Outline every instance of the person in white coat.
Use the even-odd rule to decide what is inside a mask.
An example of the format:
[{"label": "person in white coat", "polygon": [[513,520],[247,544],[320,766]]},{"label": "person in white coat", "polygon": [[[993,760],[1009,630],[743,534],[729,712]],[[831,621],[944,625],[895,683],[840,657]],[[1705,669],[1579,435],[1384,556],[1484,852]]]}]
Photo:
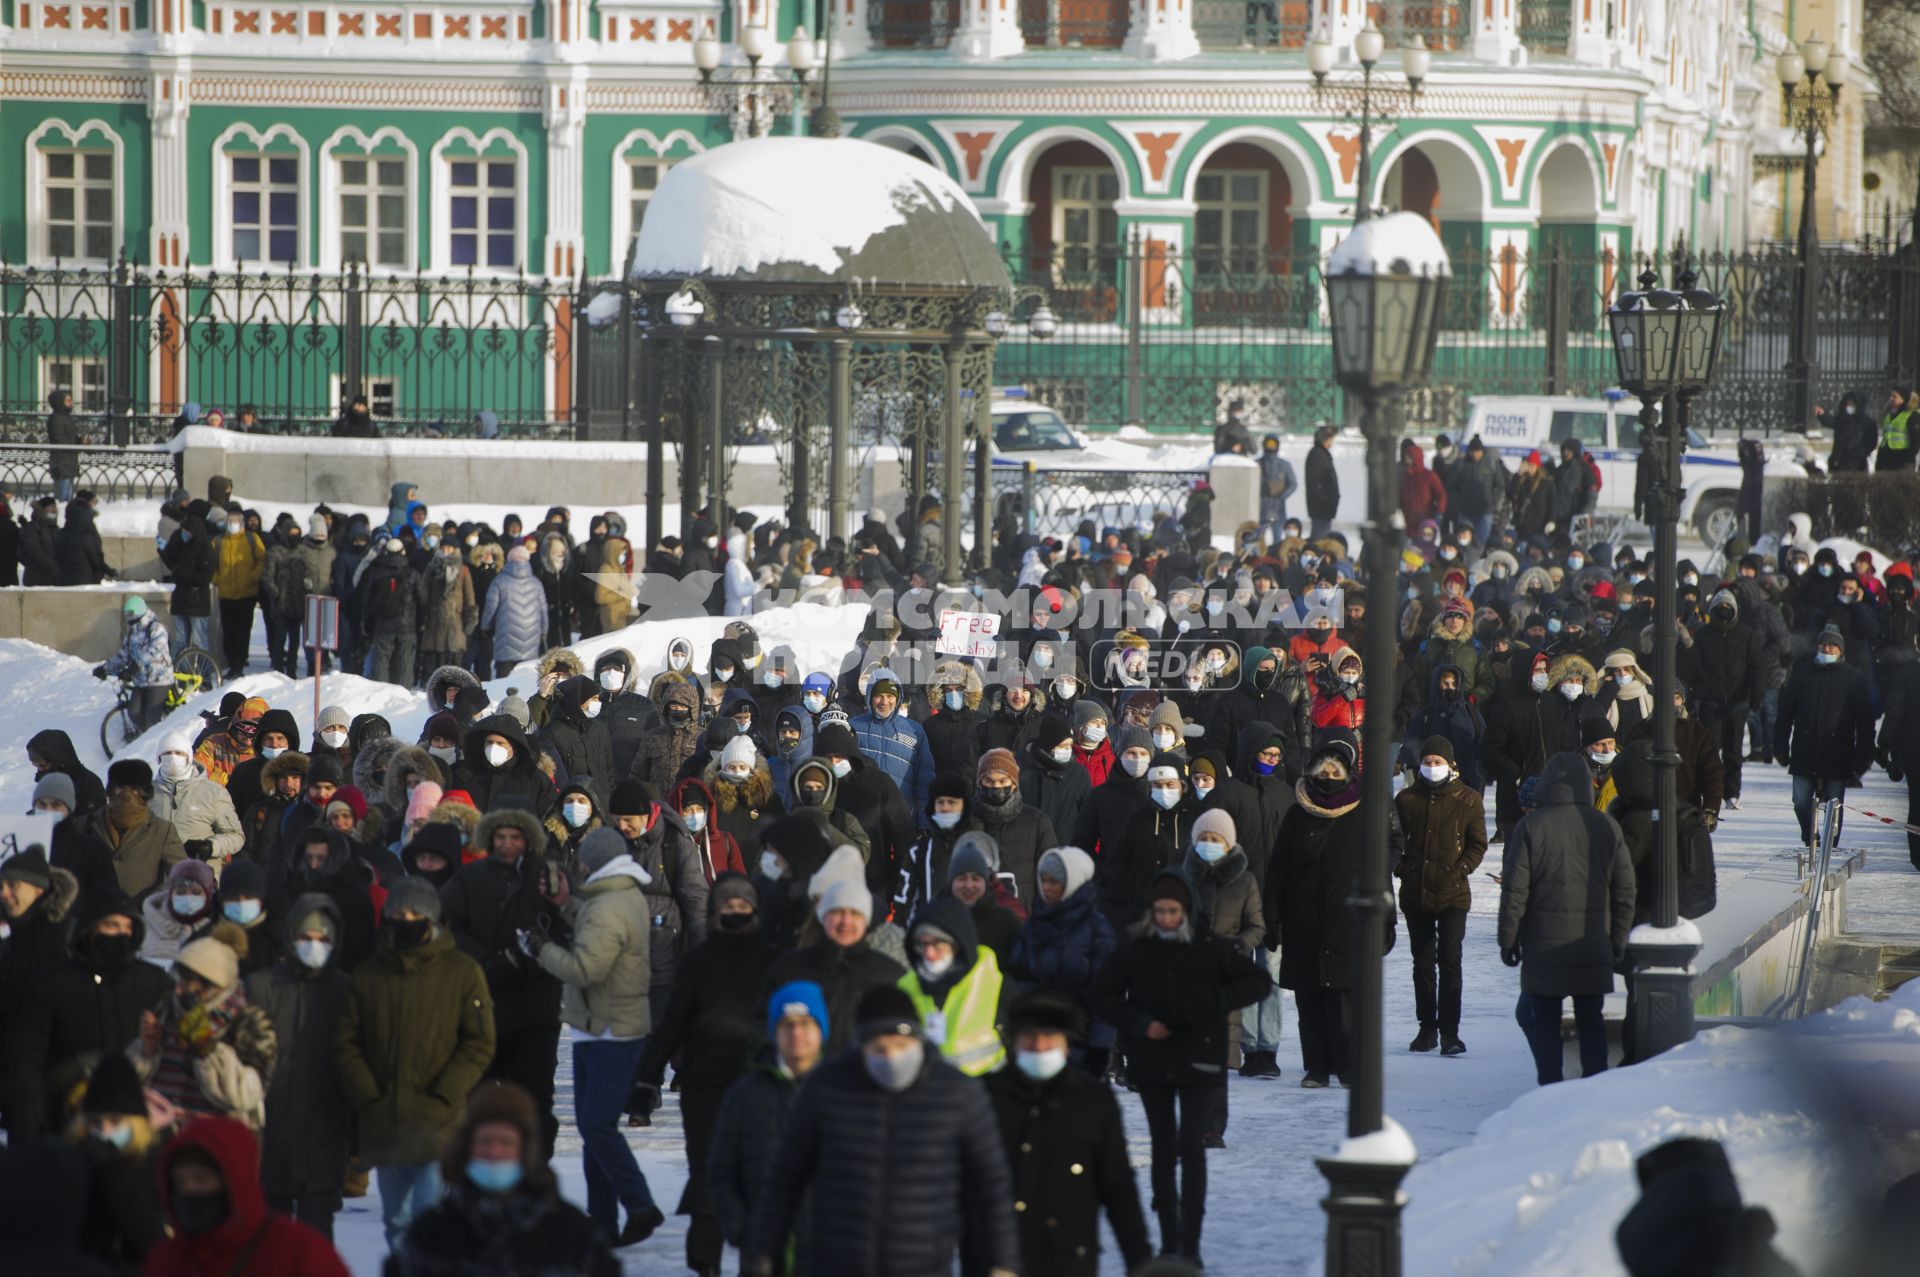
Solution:
[{"label": "person in white coat", "polygon": [[736,527],[727,538],[727,559],[724,570],[725,615],[731,617],[751,615],[753,608],[753,602],[756,586],[749,564],[752,546],[746,532]]},{"label": "person in white coat", "polygon": [[204,768],[195,762],[192,738],[184,732],[170,732],[162,738],[149,808],[155,818],[172,823],[190,859],[210,863],[216,873],[243,847],[244,835],[231,796],[226,787],[208,777]]}]

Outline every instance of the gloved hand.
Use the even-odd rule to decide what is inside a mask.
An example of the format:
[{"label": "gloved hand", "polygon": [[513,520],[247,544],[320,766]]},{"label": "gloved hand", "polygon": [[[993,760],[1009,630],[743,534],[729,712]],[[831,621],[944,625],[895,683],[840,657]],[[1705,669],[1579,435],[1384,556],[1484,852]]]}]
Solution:
[{"label": "gloved hand", "polygon": [[516,940],[519,950],[531,959],[537,960],[540,952],[546,942],[545,938],[534,931],[526,929],[516,931]]},{"label": "gloved hand", "polygon": [[1521,960],[1521,951],[1518,945],[1501,950],[1501,959],[1503,964],[1509,967],[1519,967]]},{"label": "gloved hand", "polygon": [[210,860],[213,851],[211,839],[191,839],[184,842],[183,846],[188,858],[203,862]]},{"label": "gloved hand", "polygon": [[626,1110],[628,1114],[639,1116],[649,1116],[660,1108],[661,1102],[661,1092],[659,1086],[643,1081],[636,1081],[631,1088]]},{"label": "gloved hand", "polygon": [[1904,770],[1896,764],[1889,762],[1884,769],[1889,780],[1896,784],[1904,782]]},{"label": "gloved hand", "polygon": [[92,668],[91,673],[94,678],[104,681],[108,676],[104,664]]},{"label": "gloved hand", "polygon": [[1705,810],[1700,813],[1702,823],[1709,833],[1716,831],[1721,817],[1717,811]]}]

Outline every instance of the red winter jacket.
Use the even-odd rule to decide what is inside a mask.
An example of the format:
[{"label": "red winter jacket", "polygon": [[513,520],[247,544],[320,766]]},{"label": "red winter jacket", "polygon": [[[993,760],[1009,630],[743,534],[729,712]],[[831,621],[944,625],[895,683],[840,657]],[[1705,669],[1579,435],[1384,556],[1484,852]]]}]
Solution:
[{"label": "red winter jacket", "polygon": [[[202,1117],[191,1122],[165,1146],[158,1161],[160,1202],[174,1233],[149,1250],[144,1267],[145,1277],[349,1277],[347,1268],[328,1241],[308,1226],[268,1212],[260,1184],[258,1147],[254,1136],[242,1122],[223,1117]],[[173,1191],[170,1172],[174,1160],[186,1149],[200,1150],[218,1166],[225,1180],[229,1210],[226,1220],[208,1232],[189,1237],[173,1215]]]},{"label": "red winter jacket", "polygon": [[1097,787],[1105,782],[1117,762],[1110,741],[1105,738],[1092,750],[1083,749],[1076,736],[1073,746],[1074,759],[1088,772],[1091,785]]},{"label": "red winter jacket", "polygon": [[704,807],[708,815],[704,829],[693,837],[701,858],[709,887],[720,874],[728,872],[748,874],[738,842],[732,835],[716,824],[717,809],[714,796],[707,785],[697,777],[686,777],[679,781],[671,792],[669,800],[675,811],[684,814],[683,809],[688,800]]},{"label": "red winter jacket", "polygon": [[1425,465],[1423,452],[1418,445],[1409,442],[1404,446],[1400,498],[1406,526],[1410,533],[1425,519],[1442,517],[1448,507],[1446,493],[1439,476]]}]

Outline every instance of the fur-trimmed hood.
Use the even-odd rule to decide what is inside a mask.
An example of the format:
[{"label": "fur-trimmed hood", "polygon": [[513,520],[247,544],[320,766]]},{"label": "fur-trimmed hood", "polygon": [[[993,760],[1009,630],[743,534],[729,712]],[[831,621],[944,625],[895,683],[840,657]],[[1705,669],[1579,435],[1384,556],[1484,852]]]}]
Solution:
[{"label": "fur-trimmed hood", "polygon": [[310,766],[310,757],[303,752],[289,749],[266,763],[260,772],[260,788],[263,796],[271,796],[279,780],[290,775],[305,775]]},{"label": "fur-trimmed hood", "polygon": [[750,811],[766,811],[773,795],[773,783],[768,763],[764,758],[756,756],[752,772],[744,782],[735,783],[724,778],[719,772],[717,764],[709,762],[703,772],[702,781],[713,794],[719,812],[730,812],[743,807]]},{"label": "fur-trimmed hood", "polygon": [[472,843],[482,854],[489,854],[493,833],[501,827],[514,827],[520,829],[526,839],[529,855],[543,855],[548,843],[546,832],[540,821],[533,813],[515,809],[506,809],[486,813],[478,821]]},{"label": "fur-trimmed hood", "polygon": [[449,664],[436,667],[430,675],[427,686],[427,698],[430,713],[438,713],[449,708],[446,699],[446,692],[450,686],[456,690],[468,687],[480,687],[480,682],[471,672],[459,666]]},{"label": "fur-trimmed hood", "polygon": [[47,921],[54,924],[62,924],[67,920],[78,899],[79,888],[76,876],[68,870],[58,867],[52,867],[49,872],[49,888],[39,901]]},{"label": "fur-trimmed hood", "polygon": [[1507,569],[1509,580],[1515,578],[1519,571],[1518,561],[1512,553],[1503,549],[1495,549],[1484,554],[1477,565],[1486,568],[1482,575],[1490,577],[1492,567],[1504,565]]},{"label": "fur-trimmed hood", "polygon": [[620,646],[604,650],[596,657],[592,674],[597,687],[600,673],[610,666],[617,664],[622,665],[625,671],[623,684],[613,695],[618,695],[636,691],[640,680],[639,667],[631,651]]},{"label": "fur-trimmed hood", "polygon": [[428,824],[442,823],[451,824],[461,829],[467,842],[471,844],[474,833],[482,817],[480,812],[469,803],[442,799],[427,816]]},{"label": "fur-trimmed hood", "polygon": [[976,668],[968,663],[957,661],[942,661],[934,667],[932,680],[922,690],[928,708],[937,710],[943,706],[942,698],[947,685],[957,683],[963,687],[963,703],[968,711],[978,710],[984,694],[984,686]]},{"label": "fur-trimmed hood", "polygon": [[505,552],[498,543],[484,541],[469,549],[467,556],[469,566],[475,568],[488,568],[497,573],[504,569],[506,560]]},{"label": "fur-trimmed hood", "polygon": [[587,668],[581,658],[569,648],[560,647],[549,649],[540,656],[538,664],[538,675],[543,678],[550,673],[558,673],[562,680],[587,673]]},{"label": "fur-trimmed hood", "polygon": [[1585,694],[1589,696],[1595,695],[1599,688],[1598,674],[1591,662],[1578,654],[1566,653],[1554,659],[1549,666],[1549,684],[1552,689],[1570,677],[1579,677],[1585,688]]},{"label": "fur-trimmed hood", "polygon": [[383,780],[393,756],[407,745],[403,740],[389,735],[375,738],[364,743],[356,752],[353,763],[352,778],[356,787],[372,802],[375,798],[384,796],[383,785],[374,778],[379,775]]},{"label": "fur-trimmed hood", "polygon": [[449,780],[438,760],[419,746],[404,746],[394,752],[387,764],[382,800],[387,810],[391,812],[405,811],[408,800],[408,777],[418,774],[423,780],[430,780],[445,787]]}]

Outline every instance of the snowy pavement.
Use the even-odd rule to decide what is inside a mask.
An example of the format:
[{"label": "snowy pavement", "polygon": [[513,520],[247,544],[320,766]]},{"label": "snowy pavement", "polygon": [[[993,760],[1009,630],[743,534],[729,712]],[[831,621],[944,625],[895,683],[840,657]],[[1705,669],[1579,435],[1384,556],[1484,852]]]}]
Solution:
[{"label": "snowy pavement", "polygon": [[[1783,1247],[1804,1262],[1829,1239],[1845,1171],[1866,1165],[1874,1181],[1915,1157],[1911,1147],[1859,1138],[1844,1157],[1811,1125],[1809,1096],[1777,1082],[1798,1077],[1773,1049],[1780,1036],[1724,1028],[1649,1065],[1537,1093],[1530,1057],[1512,1015],[1518,977],[1498,962],[1496,939],[1498,846],[1476,877],[1464,959],[1464,1056],[1412,1055],[1403,1048],[1415,1031],[1405,934],[1388,959],[1386,1108],[1412,1135],[1422,1158],[1408,1182],[1406,1270],[1410,1277],[1598,1277],[1618,1273],[1610,1233],[1633,1196],[1632,1156],[1676,1133],[1708,1132],[1725,1138],[1748,1192],[1780,1215]],[[1323,1181],[1311,1159],[1336,1150],[1344,1135],[1346,1092],[1302,1090],[1290,1009],[1279,1082],[1231,1078],[1228,1148],[1210,1155],[1210,1207],[1203,1249],[1213,1273],[1298,1274],[1312,1271],[1324,1246]],[[103,768],[97,725],[111,703],[109,688],[88,676],[88,664],[17,639],[0,641],[0,720],[13,724],[18,742],[42,727],[65,727],[88,765]],[[1920,1076],[1920,986],[1879,1007],[1857,1002],[1807,1023],[1805,1036],[1848,1051],[1843,1091],[1916,1109],[1889,1079]],[[1920,937],[1920,876],[1910,867],[1901,831],[1851,817],[1841,844],[1868,854],[1848,893],[1851,930]],[[1749,767],[1744,809],[1728,814],[1715,841],[1721,883],[1790,852],[1796,836],[1784,769]],[[677,1097],[669,1094],[652,1127],[629,1133],[658,1200],[671,1209],[685,1179]],[[804,641],[836,654],[850,645],[861,619],[815,607],[756,616],[764,644]],[[325,700],[386,713],[404,738],[416,734],[426,712],[421,695],[338,675],[327,683]],[[632,648],[645,668],[660,665],[670,638],[683,633],[703,650],[724,622],[697,620],[644,625],[578,646],[586,655],[616,643]],[[376,1198],[348,1202],[336,1235],[356,1277],[377,1274],[383,1249]],[[622,1254],[627,1274],[683,1273],[684,1219],[672,1216],[653,1240]],[[584,1200],[579,1140],[572,1127],[569,1067],[561,1052],[559,1174],[570,1198]],[[260,673],[238,684],[291,710],[307,730],[312,712],[311,683]],[[0,753],[0,808],[25,810],[33,781],[21,747]],[[1877,773],[1849,800],[1882,813],[1904,815],[1905,794]],[[1137,1100],[1120,1097],[1144,1198],[1149,1145]],[[524,674],[487,684],[496,697],[510,684],[531,688]],[[157,733],[132,748],[151,758]],[[1102,1272],[1121,1272],[1111,1250]],[[184,727],[199,703],[174,716]]]}]

